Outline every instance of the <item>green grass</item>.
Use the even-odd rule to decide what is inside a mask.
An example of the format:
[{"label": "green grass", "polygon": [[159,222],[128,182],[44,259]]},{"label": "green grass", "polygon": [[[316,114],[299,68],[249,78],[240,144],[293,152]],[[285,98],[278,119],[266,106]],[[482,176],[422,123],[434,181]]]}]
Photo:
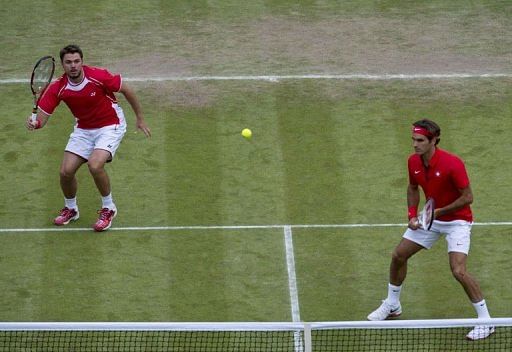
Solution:
[{"label": "green grass", "polygon": [[[294,230],[294,244],[296,249],[297,273],[299,280],[302,302],[316,302],[316,304],[302,306],[302,314],[312,321],[326,321],[346,320],[364,320],[369,311],[368,306],[376,308],[387,293],[388,271],[391,251],[398,242],[402,234],[402,229],[396,228],[358,229],[298,229]],[[474,317],[473,308],[465,298],[462,288],[452,277],[449,268],[445,242],[443,238],[430,250],[421,252],[411,259],[408,268],[408,278],[404,284],[401,302],[403,310],[402,319],[435,319],[468,318]],[[472,250],[468,260],[468,269],[479,281],[489,303],[491,315],[506,317],[511,307],[509,303],[511,296],[507,289],[510,279],[501,276],[500,271],[495,269],[503,266],[503,259],[508,250],[496,257],[491,254],[497,248],[504,248],[506,240],[503,235],[507,230],[492,231],[487,228],[475,227],[473,231]],[[324,268],[320,273],[309,268]],[[502,307],[503,311],[496,310],[496,306]],[[496,286],[495,282],[504,282]]]},{"label": "green grass", "polygon": [[243,232],[235,230],[227,232],[209,230],[205,231],[164,232],[130,231],[113,232],[106,236],[92,233],[4,234],[2,238],[2,267],[1,280],[9,289],[2,294],[0,302],[3,306],[2,321],[167,321],[171,320],[180,321],[276,321],[289,319],[287,275],[284,263],[276,268],[273,259],[282,257],[283,241],[278,230],[251,231]]},{"label": "green grass", "polygon": [[161,1],[145,0],[136,2],[124,0],[113,2],[89,1],[74,5],[62,0],[49,2],[37,9],[38,21],[27,21],[26,9],[34,7],[31,1],[23,0],[14,3],[4,0],[0,9],[0,31],[4,34],[0,40],[3,49],[0,53],[0,77],[5,78],[27,77],[36,58],[50,53],[57,56],[58,50],[68,43],[76,42],[83,46],[87,63],[103,65],[128,75],[140,75],[140,69],[147,65],[153,75],[229,74],[328,73],[374,72],[386,67],[387,59],[404,65],[392,68],[403,73],[404,66],[417,62],[441,60],[437,67],[442,70],[447,64],[444,60],[466,63],[456,68],[466,71],[476,70],[471,61],[479,62],[480,67],[492,71],[495,65],[510,67],[511,19],[512,5],[507,1],[374,1],[250,1]]},{"label": "green grass", "polygon": [[[158,226],[389,223],[404,223],[406,178],[405,161],[410,151],[409,127],[413,116],[435,118],[444,128],[440,145],[465,157],[475,192],[475,211],[478,222],[509,220],[506,208],[498,205],[510,190],[495,180],[510,173],[506,165],[495,165],[508,150],[507,144],[498,147],[489,141],[508,130],[510,89],[506,81],[464,80],[443,83],[426,81],[384,83],[294,81],[278,83],[201,83],[211,96],[207,105],[193,108],[160,106],[146,87],[136,86],[154,132],[154,138],[147,140],[131,126],[115,160],[108,168],[120,214],[114,226]],[[288,289],[281,230],[267,232],[266,238],[251,230],[239,232],[204,230],[166,233],[138,232],[112,232],[104,236],[86,232],[27,234],[6,234],[2,236],[5,293],[2,302],[10,307],[2,312],[3,320],[106,320],[183,321],[290,320]],[[385,293],[389,256],[403,229],[326,230],[294,229],[301,316],[304,320],[361,320]],[[58,167],[71,122],[65,107],[60,107],[47,128],[31,134],[23,129],[19,116],[11,115],[0,138],[10,141],[1,156],[9,168],[1,172],[4,201],[0,205],[3,228],[42,228],[51,226],[50,220],[62,203],[58,182]],[[444,242],[437,249],[419,256],[411,265],[411,284],[407,283],[403,301],[409,318],[473,317],[472,308],[449,273]],[[503,280],[507,254],[493,255],[493,248],[505,248],[506,228],[476,227],[470,262],[489,299],[494,316],[506,316],[510,308],[510,294],[492,283]],[[85,168],[79,174],[81,220],[69,227],[87,227],[94,222],[100,199]],[[11,95],[23,96],[24,86],[0,86],[6,107],[24,114]],[[182,91],[187,83],[164,83],[157,90]],[[250,126],[255,136],[249,142],[238,134],[244,126]],[[356,300],[357,304],[346,305],[346,300]],[[445,298],[437,303],[439,291]],[[31,216],[19,216],[20,209]]]},{"label": "green grass", "polygon": [[[406,158],[411,152],[410,125],[424,116],[436,120],[442,127],[441,147],[464,157],[475,197],[474,210],[476,222],[511,221],[506,199],[512,198],[509,136],[512,94],[510,77],[430,80],[377,80],[179,81],[133,83],[154,136],[148,140],[134,129],[134,115],[121,97],[130,127],[113,163],[107,166],[119,212],[113,227],[405,223]],[[76,7],[57,0],[40,9],[40,21],[26,22],[27,1],[5,2],[0,10],[0,80],[26,78],[37,56],[56,52],[70,41],[83,46],[86,63],[104,65],[129,77],[334,73],[453,72],[511,72],[510,3],[503,1],[413,1],[259,1],[243,4],[235,1],[191,2],[87,2]],[[77,231],[0,232],[0,321],[291,321],[290,299],[282,228],[111,231],[100,235],[86,229],[94,222],[101,201],[86,167],[78,172],[80,220],[68,227]],[[404,228],[293,228],[293,236],[301,319],[305,321],[363,320],[385,295],[390,255]],[[0,84],[2,127],[0,131],[0,229],[51,229],[51,220],[63,203],[58,180],[59,164],[73,121],[65,105],[60,106],[45,129],[29,134],[22,123],[32,104],[28,84]],[[449,271],[444,240],[433,249],[413,259],[403,293],[404,319],[421,319],[474,317],[473,309]],[[468,266],[480,282],[493,316],[506,318],[511,310],[508,237],[510,227],[475,226]],[[242,128],[251,127],[254,136],[249,142],[239,135]],[[425,63],[440,59],[434,67]]]},{"label": "green grass", "polygon": [[[496,146],[492,141],[512,127],[509,121],[511,92],[506,80],[495,82],[484,80],[445,82],[368,83],[331,81],[317,82],[300,80],[280,83],[253,83],[247,88],[244,82],[204,84],[212,96],[206,105],[192,109],[159,106],[148,90],[137,86],[142,101],[147,101],[146,113],[155,133],[153,139],[146,139],[131,125],[114,163],[107,167],[112,178],[113,190],[123,215],[115,221],[121,226],[134,226],[134,219],[147,225],[291,224],[403,222],[406,184],[405,160],[411,151],[409,133],[410,123],[425,116],[433,117],[443,126],[441,146],[460,155],[466,160],[475,195],[474,207],[477,221],[496,221],[508,219],[507,209],[496,205],[511,192],[502,181],[510,172],[507,166],[495,162],[511,151],[507,144]],[[6,108],[18,111],[5,119],[9,128],[0,133],[0,138],[8,140],[13,128],[19,136],[4,148],[1,158],[13,166],[2,174],[5,202],[0,205],[6,227],[46,225],[62,203],[58,181],[58,169],[71,122],[65,106],[60,107],[46,129],[31,134],[25,131],[19,117],[24,113],[15,99],[9,99],[6,95],[23,94],[23,87],[7,85],[0,88]],[[99,198],[85,167],[80,173],[79,203],[82,210],[83,222],[93,222]],[[22,199],[22,206],[33,215],[28,220],[16,216],[18,208],[10,206]],[[171,92],[183,89],[184,83],[165,83],[157,89]],[[240,130],[247,125],[253,129],[254,137],[249,142],[240,137]],[[10,185],[21,179],[26,180],[14,189]],[[383,208],[376,199],[390,200]],[[129,121],[133,121],[132,113],[127,110]],[[132,204],[135,198],[138,206],[124,206]],[[494,180],[496,184],[491,188],[488,183]]]}]

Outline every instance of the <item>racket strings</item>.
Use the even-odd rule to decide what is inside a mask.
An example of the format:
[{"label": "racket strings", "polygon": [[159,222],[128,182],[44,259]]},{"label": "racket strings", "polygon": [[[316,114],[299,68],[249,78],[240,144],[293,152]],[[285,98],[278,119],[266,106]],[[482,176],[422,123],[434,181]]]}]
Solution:
[{"label": "racket strings", "polygon": [[34,70],[34,74],[32,82],[32,86],[35,92],[41,92],[46,86],[50,82],[53,75],[54,65],[51,59],[49,59],[41,62]]}]

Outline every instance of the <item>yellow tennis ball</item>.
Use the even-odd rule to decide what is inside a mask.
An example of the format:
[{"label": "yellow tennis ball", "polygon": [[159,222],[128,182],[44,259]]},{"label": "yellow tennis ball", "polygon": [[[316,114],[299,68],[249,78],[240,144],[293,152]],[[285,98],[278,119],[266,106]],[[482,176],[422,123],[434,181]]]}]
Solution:
[{"label": "yellow tennis ball", "polygon": [[246,128],[244,129],[243,129],[241,133],[244,138],[249,139],[252,137],[252,131],[250,129]]}]

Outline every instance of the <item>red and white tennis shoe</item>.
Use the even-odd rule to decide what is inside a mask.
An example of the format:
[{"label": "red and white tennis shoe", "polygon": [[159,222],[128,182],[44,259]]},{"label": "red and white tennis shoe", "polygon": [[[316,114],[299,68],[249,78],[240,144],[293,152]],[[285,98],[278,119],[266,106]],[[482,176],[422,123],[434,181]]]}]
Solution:
[{"label": "red and white tennis shoe", "polygon": [[102,209],[98,211],[99,215],[98,219],[94,225],[93,227],[95,231],[99,232],[104,231],[110,228],[113,220],[117,214],[117,210],[113,209],[106,208],[102,208]]},{"label": "red and white tennis shoe", "polygon": [[60,211],[60,212],[58,216],[54,219],[54,224],[58,226],[67,225],[71,221],[75,221],[79,219],[79,214],[78,210],[65,207]]}]

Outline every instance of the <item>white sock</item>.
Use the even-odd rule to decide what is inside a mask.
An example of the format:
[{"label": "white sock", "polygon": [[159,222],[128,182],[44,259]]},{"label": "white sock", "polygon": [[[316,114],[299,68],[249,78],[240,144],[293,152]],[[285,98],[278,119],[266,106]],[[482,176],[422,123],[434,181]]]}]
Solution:
[{"label": "white sock", "polygon": [[485,299],[481,301],[476,303],[472,303],[477,313],[478,318],[481,319],[485,319],[490,318],[490,315],[486,304]]},{"label": "white sock", "polygon": [[110,194],[104,197],[102,195],[102,208],[107,208],[111,210],[116,210],[116,207],[113,201],[112,194],[111,192]]},{"label": "white sock", "polygon": [[386,300],[388,304],[392,305],[390,306],[395,306],[399,304],[400,295],[402,286],[396,286],[389,283],[388,286],[388,296]]},{"label": "white sock", "polygon": [[77,204],[77,200],[75,196],[74,198],[66,199],[68,198],[63,199],[65,200],[65,207],[67,207],[69,209],[73,209],[77,210],[78,209]]}]

